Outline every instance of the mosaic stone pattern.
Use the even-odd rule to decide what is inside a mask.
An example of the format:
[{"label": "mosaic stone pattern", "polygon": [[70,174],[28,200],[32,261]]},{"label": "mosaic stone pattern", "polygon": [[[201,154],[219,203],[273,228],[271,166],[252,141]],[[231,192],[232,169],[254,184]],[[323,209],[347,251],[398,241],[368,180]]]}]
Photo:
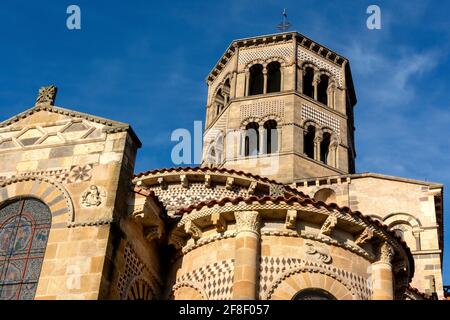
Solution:
[{"label": "mosaic stone pattern", "polygon": [[[177,283],[182,283],[186,281],[193,281],[201,284],[207,296],[206,298],[212,300],[227,300],[231,299],[234,273],[234,259],[226,260],[202,267],[191,272],[183,275],[177,279]],[[178,286],[175,283],[174,287]]]}]

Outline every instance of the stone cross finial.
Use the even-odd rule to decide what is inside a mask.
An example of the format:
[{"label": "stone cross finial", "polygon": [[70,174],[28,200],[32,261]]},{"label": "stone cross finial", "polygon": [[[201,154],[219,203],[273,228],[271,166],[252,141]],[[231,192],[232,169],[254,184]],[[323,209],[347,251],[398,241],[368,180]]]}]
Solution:
[{"label": "stone cross finial", "polygon": [[56,97],[57,91],[57,87],[53,85],[49,86],[40,88],[39,91],[38,97],[37,97],[35,105],[41,104],[45,104],[54,105],[54,104]]}]

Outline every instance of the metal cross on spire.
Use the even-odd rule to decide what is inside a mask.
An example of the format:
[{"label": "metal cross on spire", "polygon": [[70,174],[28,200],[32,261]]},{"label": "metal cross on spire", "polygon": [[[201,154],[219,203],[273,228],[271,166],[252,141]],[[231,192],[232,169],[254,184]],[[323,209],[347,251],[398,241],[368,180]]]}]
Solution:
[{"label": "metal cross on spire", "polygon": [[284,9],[282,15],[283,16],[282,21],[279,25],[278,23],[277,29],[282,32],[284,32],[288,31],[291,26],[291,24],[287,19],[287,11],[288,10]]}]

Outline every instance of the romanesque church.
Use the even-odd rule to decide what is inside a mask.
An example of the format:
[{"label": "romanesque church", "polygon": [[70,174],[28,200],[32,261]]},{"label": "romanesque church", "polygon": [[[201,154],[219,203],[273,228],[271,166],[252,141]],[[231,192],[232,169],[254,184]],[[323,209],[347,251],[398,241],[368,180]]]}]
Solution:
[{"label": "romanesque church", "polygon": [[203,158],[201,166],[154,169],[138,173],[134,169],[136,154],[142,143],[129,124],[56,106],[57,87],[41,87],[34,107],[0,123],[0,299],[229,299],[268,300],[272,299],[415,300],[443,298],[442,269],[443,241],[443,185],[381,174],[355,172],[356,155],[354,109],[357,102],[349,60],[328,48],[296,32],[286,32],[232,41],[207,77],[208,94],[205,112],[206,123],[203,139]]}]

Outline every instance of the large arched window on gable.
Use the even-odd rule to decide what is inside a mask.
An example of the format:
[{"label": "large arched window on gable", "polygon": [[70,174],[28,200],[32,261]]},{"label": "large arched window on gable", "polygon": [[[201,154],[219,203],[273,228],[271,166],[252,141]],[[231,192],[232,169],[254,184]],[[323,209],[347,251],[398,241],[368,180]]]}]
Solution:
[{"label": "large arched window on gable", "polygon": [[250,122],[252,123],[247,124],[245,132],[245,146],[244,155],[247,156],[253,156],[258,154],[260,142],[259,141],[259,127],[258,123],[254,122]]},{"label": "large arched window on gable", "polygon": [[308,288],[300,291],[293,297],[293,300],[337,300],[332,294],[327,291],[320,288]]},{"label": "large arched window on gable", "polygon": [[0,300],[29,300],[34,299],[41,270],[51,224],[51,213],[48,207],[39,200],[31,198],[24,198],[11,202],[0,208]]},{"label": "large arched window on gable", "polygon": [[327,75],[323,74],[320,76],[320,80],[318,84],[318,95],[317,100],[323,104],[328,106],[328,94],[329,78]]},{"label": "large arched window on gable", "polygon": [[267,93],[278,92],[282,91],[281,90],[281,66],[279,62],[277,61],[273,61],[267,65]]},{"label": "large arched window on gable", "polygon": [[250,78],[249,81],[249,89],[248,94],[250,95],[254,95],[263,94],[264,82],[263,70],[263,66],[260,64],[255,64],[250,68],[249,73]]},{"label": "large arched window on gable", "polygon": [[306,67],[304,71],[303,80],[303,94],[312,98],[314,98],[314,88],[313,84],[314,76],[314,69],[311,67]]},{"label": "large arched window on gable", "polygon": [[274,120],[269,120],[264,123],[265,147],[265,153],[269,154],[276,153],[278,150],[278,137],[277,122]]},{"label": "large arched window on gable", "polygon": [[314,142],[316,130],[314,126],[313,125],[309,125],[306,130],[304,134],[304,154],[308,157],[312,159],[314,159],[314,148],[315,144]]}]

